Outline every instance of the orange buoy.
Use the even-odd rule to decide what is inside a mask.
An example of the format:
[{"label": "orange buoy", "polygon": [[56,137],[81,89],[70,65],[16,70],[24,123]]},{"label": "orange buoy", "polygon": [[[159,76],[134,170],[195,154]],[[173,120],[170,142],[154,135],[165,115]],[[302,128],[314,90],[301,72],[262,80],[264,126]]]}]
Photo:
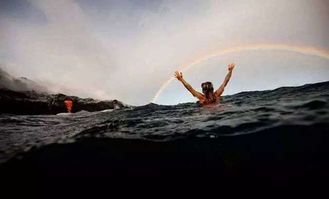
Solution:
[{"label": "orange buoy", "polygon": [[68,113],[71,113],[73,104],[73,101],[71,100],[65,100],[64,103],[66,107]]}]

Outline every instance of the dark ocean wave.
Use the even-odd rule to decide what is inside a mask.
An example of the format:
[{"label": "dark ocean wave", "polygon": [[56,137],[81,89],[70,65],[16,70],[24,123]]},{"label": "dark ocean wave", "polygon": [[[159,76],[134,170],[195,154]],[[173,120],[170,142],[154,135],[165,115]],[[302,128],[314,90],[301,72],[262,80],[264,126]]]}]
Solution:
[{"label": "dark ocean wave", "polygon": [[249,177],[254,174],[261,179],[269,177],[276,182],[280,182],[280,177],[290,180],[300,179],[304,174],[310,178],[319,177],[321,173],[327,175],[329,143],[329,81],[297,87],[285,87],[267,91],[242,92],[231,96],[224,96],[220,105],[205,107],[200,107],[195,103],[184,103],[172,106],[152,104],[136,107],[126,107],[121,109],[92,112],[83,111],[72,114],[46,115],[22,115],[0,114],[0,151],[1,171],[12,174],[19,171],[29,175],[54,176],[110,176],[118,179],[123,176],[171,176],[178,175],[186,177],[192,172],[196,175],[218,177],[229,176],[228,178],[242,176]]}]

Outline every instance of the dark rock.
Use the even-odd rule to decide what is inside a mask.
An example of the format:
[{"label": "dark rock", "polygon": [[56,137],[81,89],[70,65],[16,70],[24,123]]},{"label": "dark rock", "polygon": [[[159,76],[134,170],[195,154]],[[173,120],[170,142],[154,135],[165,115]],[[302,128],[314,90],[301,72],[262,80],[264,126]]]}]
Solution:
[{"label": "dark rock", "polygon": [[107,109],[112,109],[121,108],[125,106],[123,103],[117,100],[109,100],[103,101],[95,100],[91,98],[81,98],[74,96],[69,96],[62,94],[49,94],[49,91],[43,86],[25,77],[17,78],[8,73],[0,68],[0,113],[25,114],[55,114],[65,112],[67,112],[64,100],[71,99],[73,102],[72,112],[76,112],[84,110],[92,112],[93,111],[99,111]]},{"label": "dark rock", "polygon": [[84,110],[92,112],[93,111],[99,111],[107,109],[115,109],[124,107],[125,105],[121,102],[117,100],[109,100],[101,101],[89,98],[81,98],[74,96],[69,96],[62,94],[54,94],[40,93],[33,91],[16,91],[5,89],[0,89],[0,113],[25,114],[55,114],[67,111],[63,100],[69,99],[73,101],[72,112],[76,112]]}]

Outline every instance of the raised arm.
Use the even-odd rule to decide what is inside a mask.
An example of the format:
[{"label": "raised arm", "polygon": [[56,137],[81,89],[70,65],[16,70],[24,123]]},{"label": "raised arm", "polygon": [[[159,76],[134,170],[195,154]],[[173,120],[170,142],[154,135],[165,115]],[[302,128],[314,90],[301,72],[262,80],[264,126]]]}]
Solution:
[{"label": "raised arm", "polygon": [[190,91],[191,94],[195,97],[196,97],[200,100],[204,100],[204,98],[203,94],[199,92],[192,88],[192,86],[183,79],[183,77],[182,72],[178,73],[180,72],[176,71],[175,74],[174,74],[177,79],[182,82],[186,89]]},{"label": "raised arm", "polygon": [[228,83],[232,75],[233,67],[234,69],[235,65],[236,64],[232,63],[228,65],[228,71],[229,71],[225,78],[223,83],[221,85],[215,92],[215,96],[217,97],[221,96],[224,91],[224,89]]}]

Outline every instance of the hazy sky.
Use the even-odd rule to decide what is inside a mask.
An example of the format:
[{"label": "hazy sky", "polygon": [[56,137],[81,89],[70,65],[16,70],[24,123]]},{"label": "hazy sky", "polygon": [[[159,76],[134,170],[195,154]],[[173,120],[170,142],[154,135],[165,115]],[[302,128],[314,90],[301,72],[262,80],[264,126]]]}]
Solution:
[{"label": "hazy sky", "polygon": [[[184,63],[213,50],[252,43],[279,43],[309,46],[321,49],[329,50],[329,0],[323,0],[164,0],[0,0],[0,67],[16,76],[24,76],[46,85],[55,92],[65,92],[66,94],[103,99],[111,99],[115,98],[132,105],[147,104],[166,80],[170,78],[175,70]],[[227,62],[235,62],[237,65],[231,81],[224,94],[231,94],[247,90],[259,90],[329,80],[329,60],[318,57],[283,51],[248,51],[232,53],[217,57],[201,63],[183,75],[199,91],[201,82],[211,80],[216,87],[221,83],[225,75]],[[169,104],[191,101],[196,101],[179,82],[175,81],[160,95],[158,103]]]}]

